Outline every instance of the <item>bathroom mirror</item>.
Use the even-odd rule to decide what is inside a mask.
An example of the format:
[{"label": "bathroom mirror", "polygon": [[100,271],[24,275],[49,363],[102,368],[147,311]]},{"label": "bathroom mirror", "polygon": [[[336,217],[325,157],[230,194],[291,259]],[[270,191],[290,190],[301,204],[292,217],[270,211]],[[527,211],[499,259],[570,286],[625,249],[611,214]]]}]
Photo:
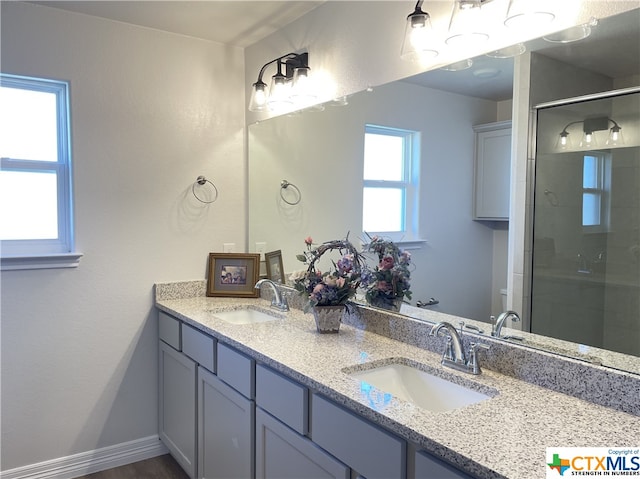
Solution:
[{"label": "bathroom mirror", "polygon": [[[434,299],[439,302],[429,309],[485,322],[502,310],[500,290],[506,287],[508,221],[474,221],[472,215],[474,180],[474,126],[511,119],[513,65],[529,55],[537,55],[613,78],[614,84],[621,78],[639,83],[639,37],[640,9],[601,20],[585,40],[569,43],[554,43],[541,39],[527,43],[525,56],[513,58],[474,57],[472,67],[461,71],[436,70],[385,85],[301,113],[269,119],[249,126],[249,250],[253,251],[258,243],[266,243],[266,250],[281,249],[285,271],[289,272],[303,267],[295,258],[304,248],[303,238],[310,236],[317,242],[344,237],[348,233],[355,243],[361,238],[362,164],[365,124],[399,128],[419,132],[421,144],[419,238],[401,246],[411,250],[414,266],[412,277],[413,302]],[[286,202],[295,191],[281,186],[283,179],[298,188],[301,200],[294,206]],[[627,364],[614,366],[640,373],[637,358],[630,358]],[[542,348],[549,342],[541,337],[539,344]],[[557,343],[550,342],[549,347],[557,352]],[[563,84],[573,83],[576,78],[567,78]],[[578,345],[567,349],[580,350]]]}]

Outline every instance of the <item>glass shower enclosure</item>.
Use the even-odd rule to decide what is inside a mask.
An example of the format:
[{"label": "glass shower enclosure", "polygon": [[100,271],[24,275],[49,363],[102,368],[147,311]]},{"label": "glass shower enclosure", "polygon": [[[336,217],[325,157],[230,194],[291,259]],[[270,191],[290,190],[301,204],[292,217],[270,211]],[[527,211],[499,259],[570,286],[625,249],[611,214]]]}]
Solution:
[{"label": "glass shower enclosure", "polygon": [[533,257],[531,287],[531,332],[591,346],[640,356],[640,87],[546,104],[536,108],[536,137],[535,182],[533,197]]}]

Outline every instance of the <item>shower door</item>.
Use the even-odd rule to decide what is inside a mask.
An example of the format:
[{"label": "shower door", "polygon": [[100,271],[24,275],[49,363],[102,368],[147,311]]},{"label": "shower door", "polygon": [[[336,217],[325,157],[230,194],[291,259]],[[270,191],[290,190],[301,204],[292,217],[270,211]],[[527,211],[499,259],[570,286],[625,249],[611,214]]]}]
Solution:
[{"label": "shower door", "polygon": [[531,332],[538,334],[629,354],[640,355],[640,94],[636,88],[537,107],[535,175],[533,227],[533,257],[531,287]]}]

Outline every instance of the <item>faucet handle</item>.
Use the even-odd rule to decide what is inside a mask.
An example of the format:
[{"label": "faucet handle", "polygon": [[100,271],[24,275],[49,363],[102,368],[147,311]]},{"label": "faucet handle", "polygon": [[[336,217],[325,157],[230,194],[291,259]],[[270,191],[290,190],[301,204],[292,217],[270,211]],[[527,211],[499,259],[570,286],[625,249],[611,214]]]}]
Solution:
[{"label": "faucet handle", "polygon": [[477,375],[481,374],[481,369],[478,360],[477,356],[477,352],[478,348],[487,349],[485,350],[491,349],[489,345],[481,343],[476,343],[472,342],[470,346],[468,363],[467,366],[469,370],[470,370],[472,374]]}]

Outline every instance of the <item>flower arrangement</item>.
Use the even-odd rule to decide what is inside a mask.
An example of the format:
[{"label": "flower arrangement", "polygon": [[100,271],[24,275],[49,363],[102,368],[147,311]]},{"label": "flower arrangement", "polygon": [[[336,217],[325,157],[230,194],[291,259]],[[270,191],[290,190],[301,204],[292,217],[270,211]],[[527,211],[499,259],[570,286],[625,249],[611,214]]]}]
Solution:
[{"label": "flower arrangement", "polygon": [[378,262],[373,270],[368,269],[363,275],[362,285],[366,287],[366,299],[369,304],[386,309],[394,309],[398,307],[397,303],[405,298],[411,299],[410,282],[410,276],[411,256],[409,252],[400,249],[391,241],[374,235],[367,246],[365,251],[375,253]]},{"label": "flower arrangement", "polygon": [[[308,301],[304,308],[305,312],[316,306],[327,306],[344,305],[355,295],[361,281],[361,273],[365,265],[363,257],[349,241],[348,237],[343,240],[334,240],[326,242],[314,247],[312,237],[307,237],[304,241],[308,249],[303,254],[297,255],[297,259],[308,265],[306,270],[294,272],[289,278],[293,283],[294,288],[302,295],[307,297]],[[323,272],[317,269],[317,262],[324,254],[336,250],[341,256],[338,261],[330,260],[333,268],[328,271]]]}]

